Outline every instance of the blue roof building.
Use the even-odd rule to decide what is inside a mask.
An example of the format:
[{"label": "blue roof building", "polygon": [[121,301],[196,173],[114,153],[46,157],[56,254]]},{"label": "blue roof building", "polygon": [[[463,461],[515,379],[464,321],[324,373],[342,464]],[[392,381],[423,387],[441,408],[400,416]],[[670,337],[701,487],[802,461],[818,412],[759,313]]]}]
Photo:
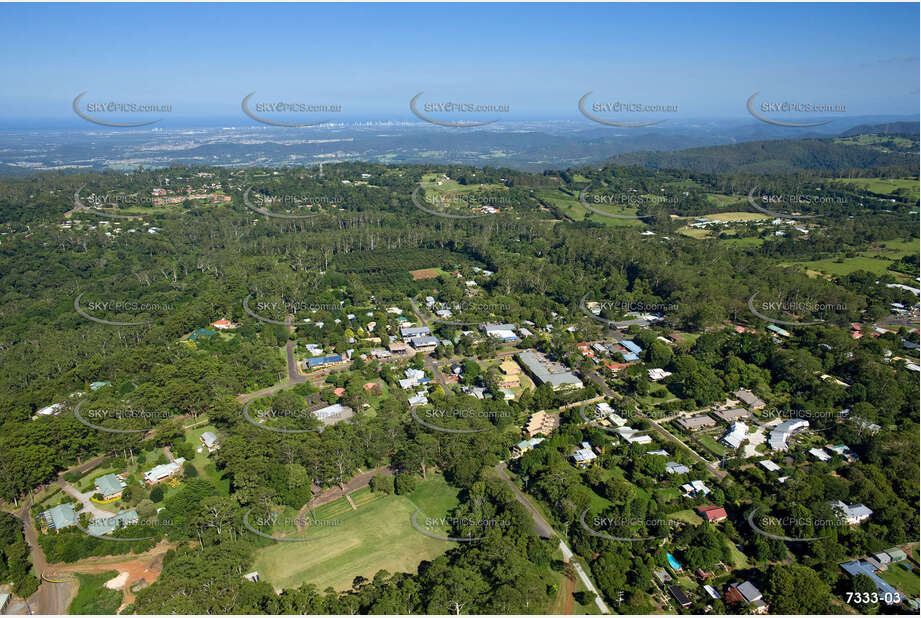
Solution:
[{"label": "blue roof building", "polygon": [[871,579],[876,586],[878,591],[883,596],[879,599],[888,604],[897,604],[901,601],[902,596],[895,588],[880,578],[876,573],[874,567],[865,561],[859,560],[839,564],[843,570],[850,575],[855,577],[860,574],[865,575]]},{"label": "blue roof building", "polygon": [[638,361],[639,357],[635,354],[631,352],[627,352],[622,354],[625,362],[631,362]]},{"label": "blue roof building", "polygon": [[340,355],[328,355],[326,356],[320,356],[307,359],[306,364],[308,368],[317,367],[329,364],[338,363],[343,362],[343,357]]},{"label": "blue roof building", "polygon": [[642,348],[630,340],[624,340],[619,342],[622,347],[635,354],[638,354],[642,352]]}]

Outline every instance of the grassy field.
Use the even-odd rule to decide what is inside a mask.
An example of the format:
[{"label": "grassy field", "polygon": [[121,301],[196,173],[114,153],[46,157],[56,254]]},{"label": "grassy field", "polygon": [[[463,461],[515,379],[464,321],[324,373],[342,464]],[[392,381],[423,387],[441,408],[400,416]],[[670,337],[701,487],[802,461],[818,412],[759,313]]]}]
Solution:
[{"label": "grassy field", "polygon": [[117,571],[109,571],[104,573],[94,574],[75,574],[79,584],[78,592],[68,609],[68,613],[72,615],[104,614],[115,615],[122,602],[123,594],[120,590],[111,590],[104,587],[104,583],[119,575]]},{"label": "grassy field", "polygon": [[882,195],[890,195],[899,189],[905,189],[909,191],[912,200],[919,201],[919,181],[914,179],[895,179],[873,178],[855,178],[853,179],[832,179],[832,182],[850,185],[870,192]]},{"label": "grassy field", "polygon": [[749,568],[751,565],[746,555],[741,551],[738,548],[735,544],[727,540],[724,542],[726,542],[730,550],[732,566],[735,569],[742,569]]},{"label": "grassy field", "polygon": [[703,523],[703,520],[691,509],[686,509],[688,510],[679,511],[669,514],[666,518],[694,525],[699,525]]},{"label": "grassy field", "polygon": [[727,449],[721,445],[712,437],[705,434],[696,436],[697,441],[714,454],[718,456],[724,455],[727,451]]},{"label": "grassy field", "polygon": [[917,597],[921,592],[921,582],[918,575],[903,567],[902,565],[911,566],[906,560],[898,563],[888,565],[888,571],[878,574],[881,578],[892,585],[901,592],[912,597]]},{"label": "grassy field", "polygon": [[[535,192],[537,196],[543,203],[555,206],[566,216],[575,221],[581,221],[588,219],[600,224],[612,226],[636,226],[645,225],[641,220],[631,219],[623,219],[601,216],[586,209],[575,196],[569,196],[562,192],[551,190],[539,190]],[[593,205],[597,210],[614,214],[633,215],[637,212],[637,208],[615,208],[608,205]]]},{"label": "grassy field", "polygon": [[726,212],[724,213],[715,213],[703,215],[703,217],[709,220],[714,221],[741,222],[770,219],[771,217],[762,213],[740,212]]},{"label": "grassy field", "polygon": [[348,589],[357,575],[372,578],[381,568],[391,572],[414,572],[421,561],[434,559],[455,544],[425,536],[412,527],[409,517],[418,509],[422,509],[419,518],[420,524],[426,517],[443,517],[457,502],[457,490],[449,486],[441,477],[435,476],[421,483],[413,494],[406,496],[372,494],[368,488],[351,494],[359,509],[353,510],[342,499],[316,509],[316,516],[321,519],[336,519],[342,522],[321,539],[302,543],[278,543],[257,551],[254,569],[260,572],[261,578],[279,588],[297,587],[303,583],[315,583],[321,591],[329,586],[339,590]]},{"label": "grassy field", "polygon": [[858,270],[866,270],[878,275],[888,272],[898,277],[902,276],[888,269],[891,261],[898,260],[907,255],[916,255],[919,251],[918,240],[898,240],[896,241],[887,241],[860,253],[857,257],[843,258],[831,258],[797,263],[808,269],[834,275],[846,275]]}]

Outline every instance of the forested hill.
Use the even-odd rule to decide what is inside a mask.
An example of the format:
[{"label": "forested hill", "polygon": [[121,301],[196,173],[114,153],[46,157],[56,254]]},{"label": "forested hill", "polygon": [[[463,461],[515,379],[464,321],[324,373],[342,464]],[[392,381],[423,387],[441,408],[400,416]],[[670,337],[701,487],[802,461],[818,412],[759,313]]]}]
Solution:
[{"label": "forested hill", "polygon": [[846,131],[841,134],[842,137],[850,137],[860,135],[880,134],[883,135],[899,135],[918,136],[921,131],[921,123],[917,122],[893,122],[889,123],[870,125],[860,125]]},{"label": "forested hill", "polygon": [[738,172],[761,173],[785,173],[807,170],[829,172],[858,168],[874,168],[894,166],[903,166],[917,172],[918,166],[917,154],[910,152],[891,152],[851,142],[844,142],[834,139],[789,140],[759,141],[728,145],[696,148],[672,152],[654,152],[644,151],[618,155],[608,160],[610,164],[621,166],[638,166],[650,169],[685,169],[705,173],[729,173]]}]

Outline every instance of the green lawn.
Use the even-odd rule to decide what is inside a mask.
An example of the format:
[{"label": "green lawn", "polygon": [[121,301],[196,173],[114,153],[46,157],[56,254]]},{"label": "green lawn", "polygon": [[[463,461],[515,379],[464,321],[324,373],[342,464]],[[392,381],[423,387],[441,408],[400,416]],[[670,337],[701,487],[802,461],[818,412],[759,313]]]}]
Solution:
[{"label": "green lawn", "polygon": [[731,560],[733,569],[742,569],[749,568],[751,565],[746,555],[739,550],[732,542],[726,539],[726,543],[730,549],[731,556],[732,556]]},{"label": "green lawn", "polygon": [[114,570],[97,574],[75,574],[79,584],[78,592],[68,609],[68,613],[72,615],[79,614],[116,614],[122,602],[123,594],[121,590],[111,590],[104,587],[104,583],[117,576],[118,572]]},{"label": "green lawn", "polygon": [[695,513],[693,509],[686,509],[688,510],[679,511],[672,513],[667,516],[668,519],[672,519],[693,525],[699,525],[703,523],[703,520]]},{"label": "green lawn", "polygon": [[911,566],[909,562],[905,561],[900,561],[902,562],[889,564],[887,571],[877,574],[884,580],[892,585],[902,593],[915,598],[921,594],[921,582],[918,575],[903,567],[902,565]]},{"label": "green lawn", "polygon": [[261,578],[278,588],[298,587],[303,583],[314,583],[321,591],[330,585],[339,591],[350,588],[356,576],[371,578],[382,569],[392,572],[414,572],[421,561],[433,559],[456,544],[428,537],[418,532],[410,523],[410,516],[418,509],[423,509],[418,519],[421,525],[426,517],[442,517],[457,504],[457,490],[449,485],[439,475],[420,483],[416,491],[408,496],[381,496],[369,501],[370,490],[359,490],[352,495],[359,508],[353,511],[343,499],[318,508],[315,512],[316,518],[340,520],[341,525],[324,529],[324,538],[302,543],[287,542],[275,544],[257,551],[254,566]]},{"label": "green lawn", "polygon": [[874,178],[855,178],[851,179],[835,179],[832,181],[853,186],[864,190],[883,195],[891,195],[898,189],[906,189],[910,191],[911,199],[916,201],[919,200],[919,181],[914,179],[896,179]]},{"label": "green lawn", "polygon": [[714,454],[720,457],[726,453],[727,449],[718,443],[711,435],[701,434],[695,437],[699,443]]}]

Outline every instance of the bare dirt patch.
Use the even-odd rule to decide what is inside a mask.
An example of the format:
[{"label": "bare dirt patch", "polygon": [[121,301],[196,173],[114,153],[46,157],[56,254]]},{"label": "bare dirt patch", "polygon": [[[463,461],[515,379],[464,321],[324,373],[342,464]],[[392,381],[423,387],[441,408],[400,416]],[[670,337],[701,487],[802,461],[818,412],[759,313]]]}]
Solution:
[{"label": "bare dirt patch", "polygon": [[410,273],[414,280],[420,280],[437,278],[438,274],[436,270],[432,268],[422,269],[410,271]]}]

